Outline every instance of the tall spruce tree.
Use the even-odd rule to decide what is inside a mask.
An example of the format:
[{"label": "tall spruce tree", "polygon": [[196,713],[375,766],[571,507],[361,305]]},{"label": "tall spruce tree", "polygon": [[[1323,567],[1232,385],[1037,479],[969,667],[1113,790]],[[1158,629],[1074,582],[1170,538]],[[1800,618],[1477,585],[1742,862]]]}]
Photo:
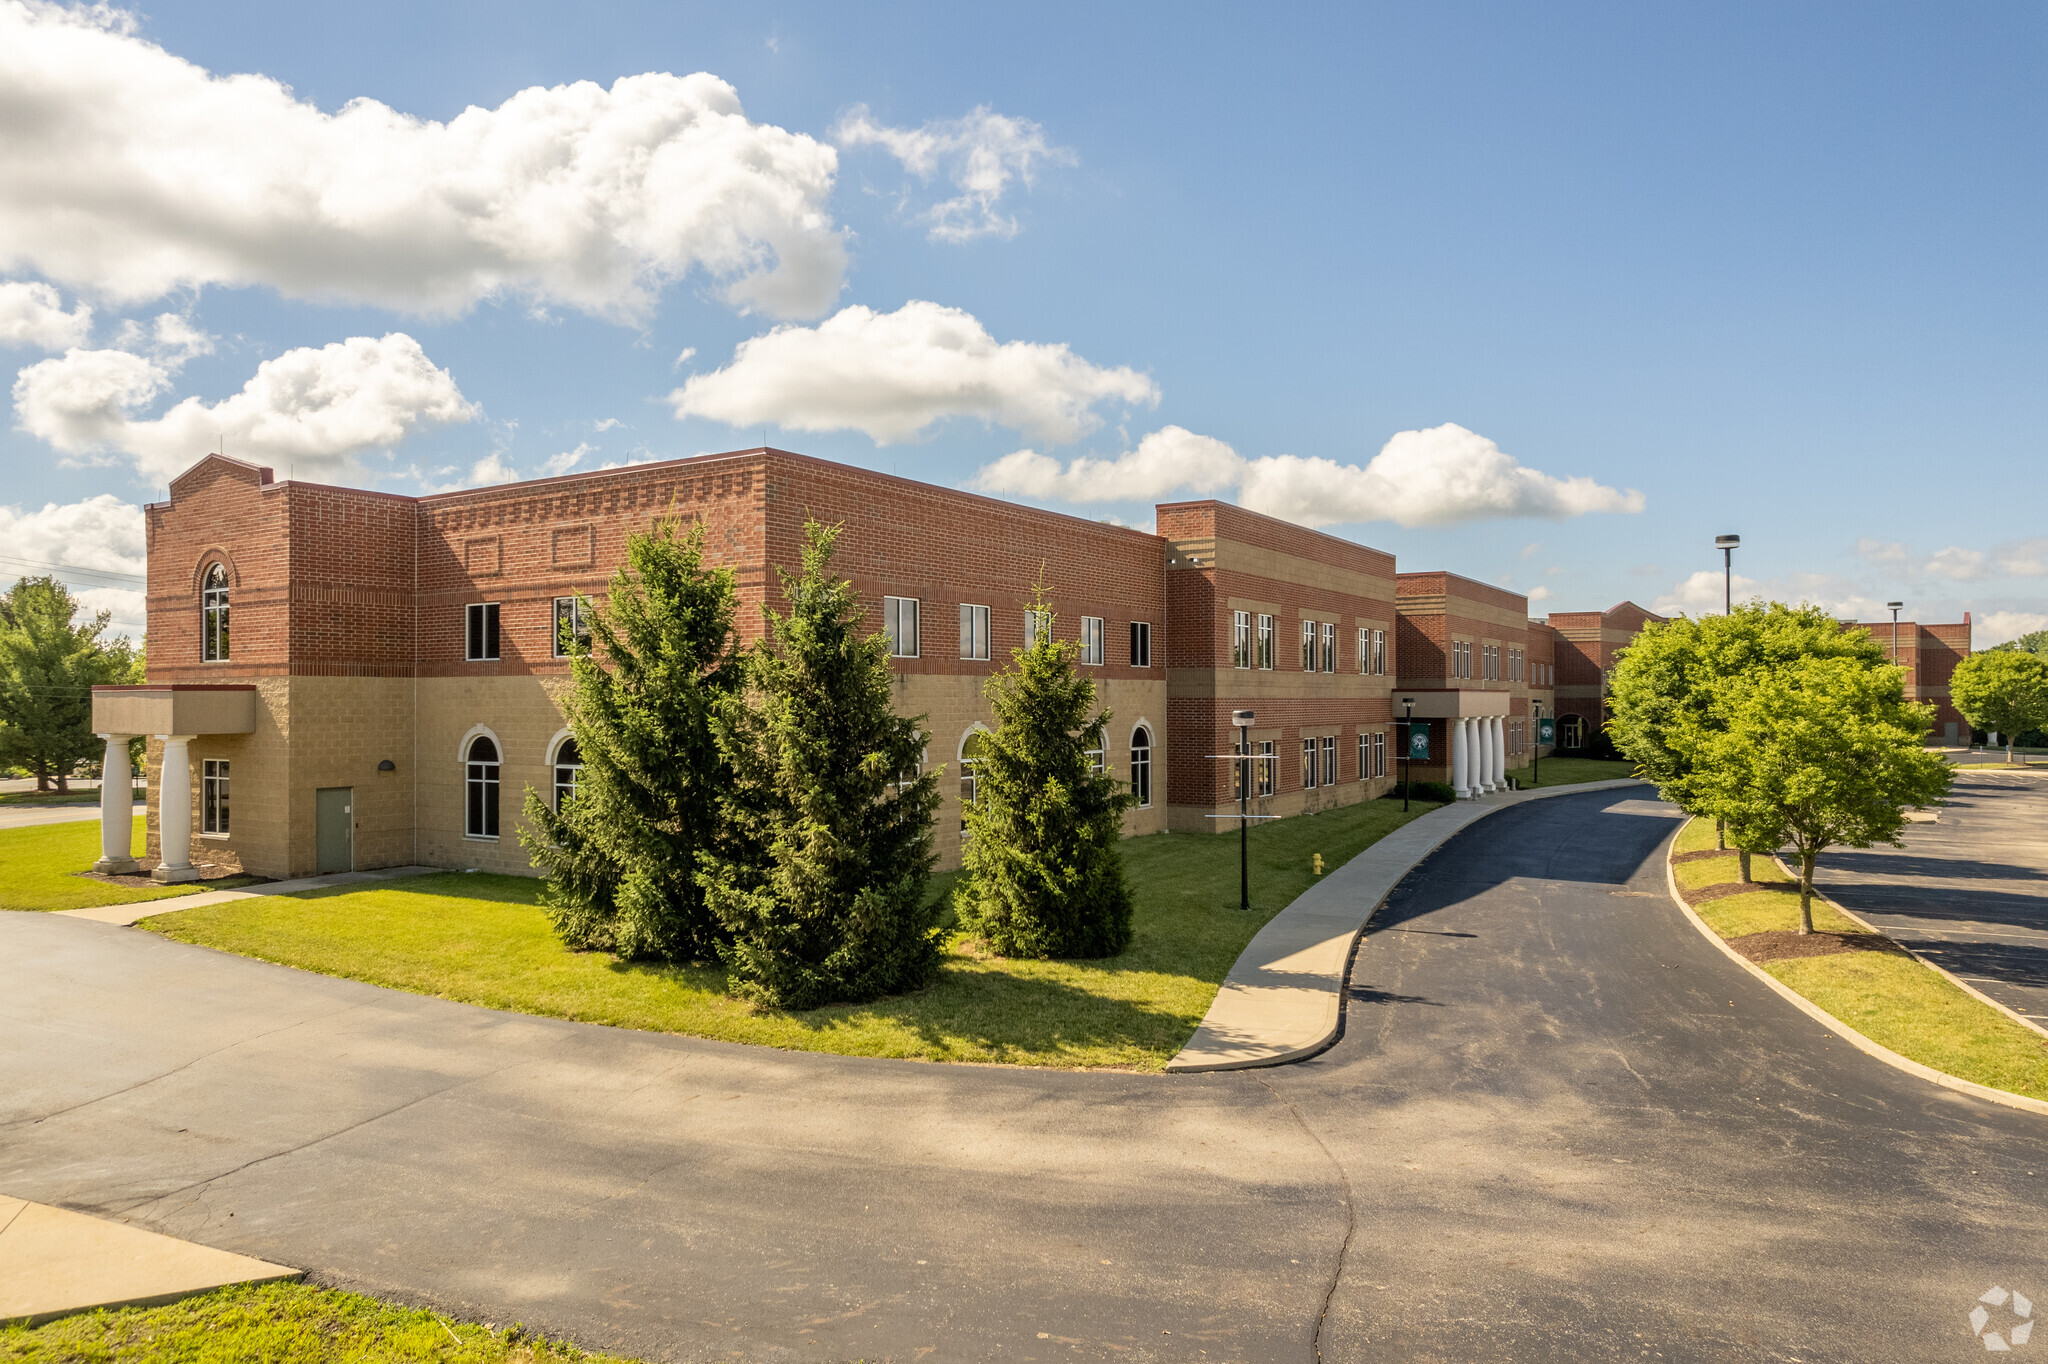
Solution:
[{"label": "tall spruce tree", "polygon": [[963,926],[1002,957],[1095,958],[1119,955],[1130,945],[1133,902],[1121,859],[1122,815],[1137,799],[1097,755],[1103,755],[1111,711],[1096,712],[1095,684],[1076,670],[1077,645],[1054,639],[1053,618],[1041,591],[1031,607],[1039,623],[1029,647],[1014,652],[1010,666],[990,679],[985,691],[998,725],[993,733],[982,736],[977,755],[974,802],[965,813],[968,834],[962,858],[968,875],[955,899]]},{"label": "tall spruce tree", "polygon": [[702,854],[700,878],[710,908],[729,938],[724,952],[734,993],[771,1006],[802,1010],[833,1002],[857,1002],[921,987],[937,969],[940,908],[926,901],[935,857],[933,823],[939,800],[935,776],[920,769],[928,737],[922,720],[894,714],[888,638],[861,634],[862,604],[851,583],[831,576],[830,563],[838,529],[807,520],[800,573],[780,570],[787,613],[764,607],[767,633],[744,657],[745,688],[722,702],[711,727],[734,776],[722,806],[731,837]]},{"label": "tall spruce tree", "polygon": [[686,531],[672,517],[627,542],[627,564],[612,578],[607,604],[588,616],[592,647],[570,646],[574,684],[565,708],[582,764],[574,795],[559,812],[529,788],[525,809],[531,831],[520,838],[546,875],[541,898],[561,940],[572,947],[611,950],[628,959],[713,961],[724,937],[697,882],[698,858],[720,839],[719,794],[730,778],[711,735],[711,715],[740,682],[734,647],[735,583],[730,568],[705,568],[702,524]]}]

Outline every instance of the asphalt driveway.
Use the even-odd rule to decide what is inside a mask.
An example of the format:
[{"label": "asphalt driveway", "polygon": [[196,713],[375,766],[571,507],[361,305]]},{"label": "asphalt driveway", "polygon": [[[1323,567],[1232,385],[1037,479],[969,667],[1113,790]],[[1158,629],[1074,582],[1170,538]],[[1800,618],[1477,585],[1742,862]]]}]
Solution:
[{"label": "asphalt driveway", "polygon": [[1903,833],[1903,848],[1835,849],[1823,854],[1816,867],[1816,884],[1832,898],[2014,1010],[2048,1022],[2048,776],[1966,769],[1956,772],[1950,798],[1932,822],[1911,823]]},{"label": "asphalt driveway", "polygon": [[1982,1353],[1966,1314],[1990,1284],[2048,1294],[2038,1175],[2048,1177],[2048,1122],[1894,1073],[1836,1040],[1719,955],[1664,900],[1660,851],[1678,819],[1643,790],[1555,798],[1502,812],[1452,840],[1400,887],[1358,953],[1346,1036],[1317,1060],[1267,1071],[1179,1077],[1034,1072],[796,1055],[514,1016],[315,977],[82,921],[0,914],[0,1192],[133,1218],[152,1228],[313,1270],[314,1277],[664,1359],[1315,1359],[1334,1359],[1947,1359]]}]

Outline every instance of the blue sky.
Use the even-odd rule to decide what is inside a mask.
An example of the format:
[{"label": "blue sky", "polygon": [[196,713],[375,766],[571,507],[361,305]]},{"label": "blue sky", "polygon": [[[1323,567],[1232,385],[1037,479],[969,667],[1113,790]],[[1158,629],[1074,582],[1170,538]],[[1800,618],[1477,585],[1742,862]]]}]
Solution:
[{"label": "blue sky", "polygon": [[[1165,496],[1226,495],[1395,552],[1404,568],[1448,568],[1538,594],[1533,610],[1719,603],[1717,532],[1740,531],[1747,590],[1863,613],[1896,596],[1923,620],[1977,613],[1979,645],[2048,623],[2048,523],[2040,509],[2044,12],[2034,8],[1507,6],[1248,8],[801,6],[178,5],[98,28],[0,4],[1,86],[0,251],[0,362],[15,370],[0,570],[59,561],[129,624],[135,564],[134,506],[214,442],[299,476],[406,490],[770,444],[1139,525]],[[442,124],[475,107],[511,161],[448,152]],[[548,186],[549,164],[599,158],[573,201]],[[730,86],[634,85],[619,78],[701,71]],[[672,154],[660,185],[628,184],[643,155]],[[396,110],[332,119],[353,99]]]}]

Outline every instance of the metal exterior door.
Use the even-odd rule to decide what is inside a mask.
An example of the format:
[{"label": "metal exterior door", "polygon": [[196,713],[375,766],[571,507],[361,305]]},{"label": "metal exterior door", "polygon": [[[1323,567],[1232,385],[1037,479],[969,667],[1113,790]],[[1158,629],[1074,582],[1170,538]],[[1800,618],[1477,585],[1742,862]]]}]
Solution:
[{"label": "metal exterior door", "polygon": [[317,870],[319,874],[353,871],[353,788],[322,788],[317,790]]}]

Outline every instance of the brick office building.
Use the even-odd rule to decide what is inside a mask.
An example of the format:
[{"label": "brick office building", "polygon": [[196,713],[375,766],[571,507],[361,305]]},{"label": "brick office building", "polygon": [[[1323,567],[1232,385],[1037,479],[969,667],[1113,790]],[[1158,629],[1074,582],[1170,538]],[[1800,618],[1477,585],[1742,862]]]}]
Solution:
[{"label": "brick office building", "polygon": [[1607,680],[1621,653],[1644,625],[1668,620],[1626,600],[1603,612],[1550,613],[1546,622],[1553,635],[1556,675],[1557,748],[1567,752],[1585,749],[1603,731],[1608,718],[1605,701]]},{"label": "brick office building", "polygon": [[1912,621],[1867,623],[1844,621],[1843,628],[1867,630],[1884,651],[1888,659],[1904,670],[1905,700],[1925,703],[1935,706],[1933,737],[1950,745],[1969,743],[1972,729],[1950,700],[1950,680],[1955,668],[1971,651],[1971,615],[1966,612],[1960,624],[1920,624]]},{"label": "brick office building", "polygon": [[[943,866],[958,863],[962,802],[972,799],[975,735],[992,721],[981,688],[1025,639],[1027,600],[1043,573],[1062,636],[1075,640],[1115,719],[1104,761],[1140,794],[1127,831],[1227,828],[1235,804],[1232,711],[1251,709],[1257,812],[1289,816],[1372,798],[1391,785],[1402,747],[1394,698],[1414,688],[1445,779],[1467,749],[1467,791],[1491,790],[1530,750],[1532,702],[1545,703],[1568,658],[1602,658],[1571,632],[1527,619],[1525,598],[1448,573],[1397,575],[1389,554],[1214,501],[1163,504],[1153,535],[765,448],[416,498],[288,481],[236,460],[210,455],[171,484],[169,501],[147,507],[150,658],[147,685],[100,690],[94,714],[110,745],[149,735],[149,847],[167,880],[189,875],[188,859],[273,876],[410,863],[530,872],[517,839],[525,790],[553,799],[574,786],[577,758],[560,709],[569,669],[555,646],[561,621],[575,629],[578,598],[601,600],[630,535],[673,513],[705,526],[710,559],[736,570],[742,639],[759,637],[761,603],[778,599],[774,569],[795,566],[806,516],[844,526],[834,567],[862,592],[873,628],[891,635],[899,711],[928,716],[931,763],[946,767],[938,840]],[[1619,648],[1625,623],[1604,613],[1600,648]],[[119,866],[127,852],[114,829],[103,866]]]}]

